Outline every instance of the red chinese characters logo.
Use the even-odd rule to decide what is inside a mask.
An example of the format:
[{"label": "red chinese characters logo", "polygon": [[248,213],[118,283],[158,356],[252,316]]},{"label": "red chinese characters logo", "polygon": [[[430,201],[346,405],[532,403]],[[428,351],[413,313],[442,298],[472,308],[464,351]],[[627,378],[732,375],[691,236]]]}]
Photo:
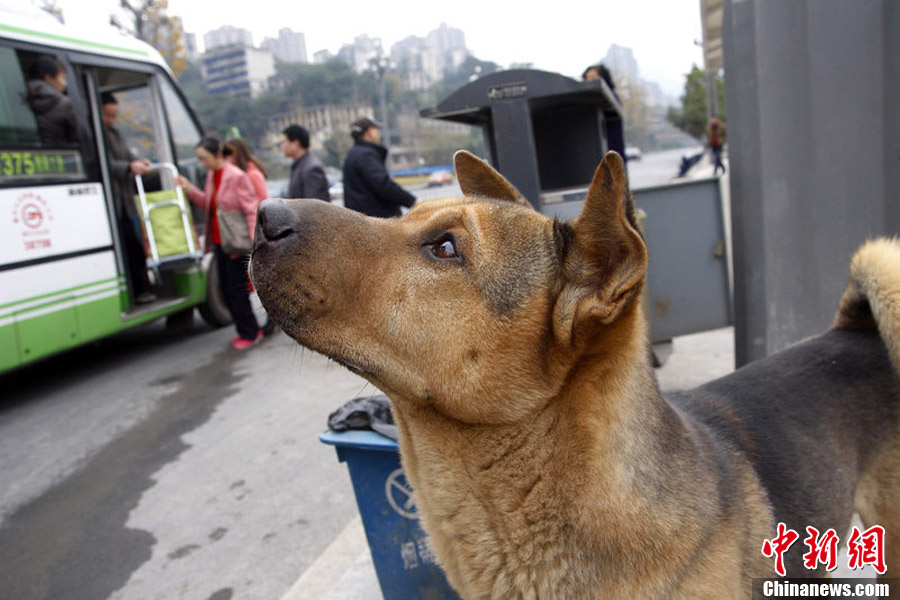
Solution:
[{"label": "red chinese characters logo", "polygon": [[881,575],[885,574],[886,568],[884,554],[884,528],[880,526],[873,526],[863,532],[859,531],[857,527],[853,527],[848,543],[849,563],[849,568],[856,569],[871,565]]},{"label": "red chinese characters logo", "polygon": [[784,566],[784,554],[790,547],[794,543],[799,539],[799,534],[795,531],[787,528],[784,523],[779,523],[777,529],[777,536],[771,540],[766,539],[763,543],[762,548],[762,554],[767,557],[775,557],[775,569],[776,573],[783,577],[786,573]]},{"label": "red chinese characters logo", "polygon": [[818,530],[813,527],[809,526],[806,529],[809,536],[803,542],[811,549],[805,554],[803,563],[806,568],[811,570],[816,569],[820,563],[825,565],[828,572],[833,571],[837,566],[838,543],[839,539],[834,529],[830,529],[820,536]]},{"label": "red chinese characters logo", "polygon": [[[870,565],[880,574],[885,574],[886,568],[884,553],[884,528],[880,526],[873,526],[861,533],[857,527],[853,527],[848,544],[848,567],[854,570]],[[837,568],[839,538],[834,529],[829,529],[821,534],[816,528],[809,526],[805,528],[808,535],[803,542],[809,549],[803,556],[803,564],[807,569],[814,570],[821,564],[830,572]],[[762,555],[775,559],[775,572],[780,576],[785,577],[784,555],[801,536],[783,523],[778,523],[777,534],[773,539],[765,539],[762,546]]]}]

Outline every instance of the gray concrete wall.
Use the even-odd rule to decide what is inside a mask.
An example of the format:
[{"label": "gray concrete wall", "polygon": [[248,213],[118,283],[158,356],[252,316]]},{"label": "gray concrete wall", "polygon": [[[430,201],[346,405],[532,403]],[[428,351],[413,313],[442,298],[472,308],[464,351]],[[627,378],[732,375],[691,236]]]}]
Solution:
[{"label": "gray concrete wall", "polygon": [[900,57],[900,4],[891,0],[844,1],[832,0],[733,0],[727,2],[722,34],[724,43],[735,270],[735,352],[738,365],[766,356],[829,326],[846,279],[849,256],[858,245],[873,235],[900,232]]}]

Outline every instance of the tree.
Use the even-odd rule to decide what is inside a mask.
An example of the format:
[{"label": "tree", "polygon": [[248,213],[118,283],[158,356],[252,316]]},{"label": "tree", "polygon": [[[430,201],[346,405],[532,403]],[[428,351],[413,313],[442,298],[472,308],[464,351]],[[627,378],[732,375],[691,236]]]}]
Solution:
[{"label": "tree", "polygon": [[[693,136],[700,139],[704,139],[707,122],[707,81],[706,72],[694,65],[690,73],[685,76],[685,89],[684,94],[681,98],[682,106],[680,111],[674,108],[669,111],[668,118],[671,123]],[[724,80],[718,73],[715,78],[718,100],[718,113],[720,117],[725,118]]]},{"label": "tree", "polygon": [[133,5],[131,0],[120,0],[120,6],[127,15],[128,24],[123,23],[119,16],[114,14],[110,16],[110,23],[120,29],[150,44],[160,52],[176,76],[188,67],[184,31],[180,17],[169,17],[166,13],[168,6],[168,0],[141,0],[138,6]]},{"label": "tree", "polygon": [[344,131],[334,131],[323,143],[323,149],[325,153],[321,158],[326,165],[341,169],[343,161],[354,142],[349,134]]},{"label": "tree", "polygon": [[454,72],[446,76],[432,87],[422,100],[427,100],[426,105],[435,105],[462,86],[479,77],[499,71],[501,67],[496,63],[480,60],[473,56],[469,56]]},{"label": "tree", "polygon": [[372,73],[357,74],[345,61],[334,59],[322,64],[280,63],[276,66],[278,76],[285,84],[281,94],[285,94],[291,104],[301,104],[305,106],[314,106],[326,104],[356,104],[361,103],[374,104],[377,97],[375,77]]},{"label": "tree", "polygon": [[648,148],[648,127],[652,119],[651,113],[647,103],[647,96],[643,81],[639,79],[633,80],[622,74],[618,74],[615,78],[615,90],[622,104],[625,132],[625,138],[629,143]]}]

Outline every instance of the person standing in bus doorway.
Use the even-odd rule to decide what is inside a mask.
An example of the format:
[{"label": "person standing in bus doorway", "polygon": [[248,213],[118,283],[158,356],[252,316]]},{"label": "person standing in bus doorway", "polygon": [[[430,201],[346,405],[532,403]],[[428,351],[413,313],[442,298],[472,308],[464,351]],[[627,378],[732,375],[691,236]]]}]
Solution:
[{"label": "person standing in bus doorway", "polygon": [[122,244],[123,256],[129,276],[135,300],[139,305],[156,301],[156,296],[151,290],[146,267],[146,259],[141,231],[140,218],[134,201],[135,187],[134,176],[149,173],[151,169],[150,160],[137,158],[129,148],[123,135],[115,126],[118,115],[118,103],[113,93],[105,92],[101,95],[101,119],[103,124],[104,142],[108,157],[113,204],[118,231]]},{"label": "person standing in bus doorway", "polygon": [[67,83],[65,71],[60,63],[52,57],[43,55],[37,58],[28,69],[28,84],[27,101],[36,118],[41,143],[50,146],[71,145],[77,143],[77,119],[71,99],[66,95]]},{"label": "person standing in bus doorway", "polygon": [[707,143],[712,152],[714,165],[714,175],[718,174],[718,168],[722,169],[723,174],[727,171],[722,160],[722,153],[726,138],[726,134],[725,125],[719,119],[717,115],[712,115],[707,131]]},{"label": "person standing in bus doorway", "polygon": [[303,126],[292,124],[283,130],[282,153],[292,161],[290,180],[287,194],[289,198],[313,198],[330,201],[329,185],[323,164],[318,158],[309,151],[310,141],[309,133]]},{"label": "person standing in bus doorway", "polygon": [[225,141],[223,145],[223,154],[227,160],[245,172],[250,178],[257,196],[259,203],[268,198],[268,189],[266,183],[267,174],[265,169],[261,162],[254,156],[247,145],[242,139],[237,138],[231,140]]},{"label": "person standing in bus doorway", "polygon": [[344,200],[346,207],[370,216],[379,217],[392,217],[401,215],[401,206],[410,207],[415,203],[416,198],[391,179],[385,165],[388,149],[380,145],[381,139],[380,124],[370,117],[363,117],[351,123],[351,134],[356,144],[351,148],[346,157],[343,170]]},{"label": "person standing in bus doorway", "polygon": [[232,347],[238,350],[245,350],[260,341],[263,334],[253,313],[249,298],[247,268],[247,256],[238,254],[230,255],[222,250],[216,209],[244,212],[251,238],[254,234],[258,201],[251,179],[246,173],[225,159],[221,142],[216,137],[204,137],[195,147],[195,154],[207,173],[204,190],[200,190],[181,174],[176,177],[176,184],[184,188],[189,199],[206,210],[205,249],[214,251],[216,259],[221,289],[239,336],[230,339]]}]

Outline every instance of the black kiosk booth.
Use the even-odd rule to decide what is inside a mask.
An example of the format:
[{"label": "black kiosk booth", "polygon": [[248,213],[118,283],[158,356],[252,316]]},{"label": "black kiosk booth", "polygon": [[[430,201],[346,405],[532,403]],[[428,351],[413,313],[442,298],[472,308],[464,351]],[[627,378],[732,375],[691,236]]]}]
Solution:
[{"label": "black kiosk booth", "polygon": [[483,127],[490,154],[490,162],[540,211],[544,204],[570,199],[569,195],[576,194],[582,198],[603,155],[610,149],[624,155],[624,136],[621,104],[602,79],[583,82],[554,73],[536,70],[507,70],[484,76],[459,88],[433,108],[421,111],[421,116]]}]

